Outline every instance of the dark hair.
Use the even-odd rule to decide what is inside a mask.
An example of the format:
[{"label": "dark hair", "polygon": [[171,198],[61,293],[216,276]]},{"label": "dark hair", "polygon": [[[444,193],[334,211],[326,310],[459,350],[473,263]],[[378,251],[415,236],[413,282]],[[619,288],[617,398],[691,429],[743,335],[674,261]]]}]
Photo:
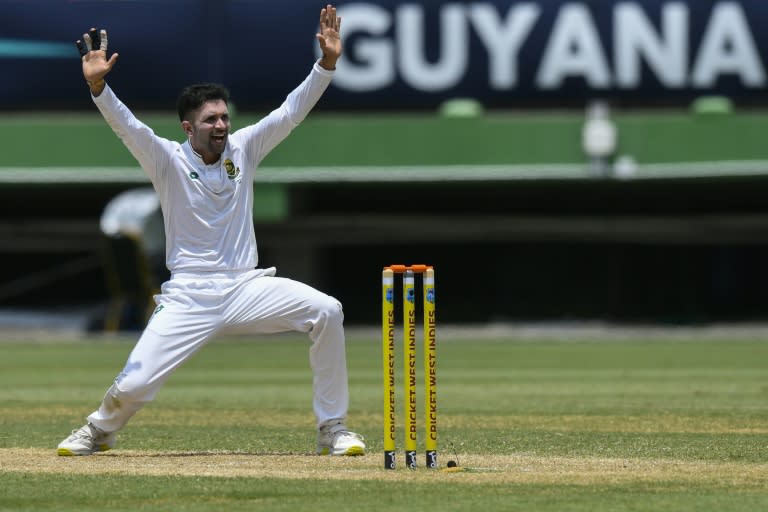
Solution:
[{"label": "dark hair", "polygon": [[187,86],[181,91],[177,100],[177,109],[180,121],[184,121],[189,113],[198,109],[207,101],[216,100],[222,100],[227,104],[229,99],[229,91],[223,85],[215,83],[200,83]]}]

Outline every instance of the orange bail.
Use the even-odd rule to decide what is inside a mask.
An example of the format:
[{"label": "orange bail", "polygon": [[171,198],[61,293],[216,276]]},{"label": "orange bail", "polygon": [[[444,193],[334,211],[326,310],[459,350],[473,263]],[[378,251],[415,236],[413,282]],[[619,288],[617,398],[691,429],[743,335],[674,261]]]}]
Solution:
[{"label": "orange bail", "polygon": [[396,273],[403,273],[409,270],[415,273],[423,273],[432,268],[433,267],[425,264],[403,265],[405,264],[395,264],[384,267],[384,271],[388,269]]}]

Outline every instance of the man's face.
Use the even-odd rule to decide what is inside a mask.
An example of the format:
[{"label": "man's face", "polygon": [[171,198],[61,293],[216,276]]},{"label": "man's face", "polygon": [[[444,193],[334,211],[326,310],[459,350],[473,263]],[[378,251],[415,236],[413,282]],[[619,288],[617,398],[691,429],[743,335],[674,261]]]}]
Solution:
[{"label": "man's face", "polygon": [[230,127],[230,119],[227,104],[222,100],[211,100],[206,102],[198,109],[192,113],[191,120],[182,121],[182,127],[187,135],[194,150],[203,156],[204,161],[208,164],[216,162],[225,148]]}]

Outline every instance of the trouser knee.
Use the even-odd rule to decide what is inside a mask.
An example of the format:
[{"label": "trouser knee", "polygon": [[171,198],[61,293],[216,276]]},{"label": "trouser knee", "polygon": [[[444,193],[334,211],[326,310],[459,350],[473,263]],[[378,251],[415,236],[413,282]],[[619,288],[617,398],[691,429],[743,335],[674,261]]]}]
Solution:
[{"label": "trouser knee", "polygon": [[326,296],[323,300],[319,301],[316,305],[318,316],[324,322],[328,324],[335,324],[342,325],[344,318],[342,304],[336,299],[330,296]]},{"label": "trouser knee", "polygon": [[145,381],[134,378],[122,378],[118,377],[109,389],[107,395],[114,397],[119,402],[148,402],[154,399],[157,391],[156,386],[151,385]]}]

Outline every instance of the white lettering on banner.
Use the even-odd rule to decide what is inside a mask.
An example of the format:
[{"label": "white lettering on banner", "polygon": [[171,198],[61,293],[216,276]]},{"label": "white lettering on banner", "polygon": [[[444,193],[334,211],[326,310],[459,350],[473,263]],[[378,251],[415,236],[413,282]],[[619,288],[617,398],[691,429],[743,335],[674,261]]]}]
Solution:
[{"label": "white lettering on banner", "polygon": [[441,25],[440,36],[440,60],[434,64],[426,63],[424,57],[424,12],[420,6],[406,5],[397,10],[397,21],[398,55],[401,66],[401,73],[405,82],[417,89],[427,91],[436,91],[452,87],[462,79],[467,67],[468,55],[468,35],[464,10],[461,5],[447,5],[440,13]]},{"label": "white lettering on banner", "polygon": [[588,8],[580,3],[563,6],[557,18],[550,38],[544,53],[542,64],[535,82],[543,89],[556,89],[567,76],[582,76],[590,86],[597,88],[607,88],[610,84],[610,74],[597,31]]},{"label": "white lettering on banner", "polygon": [[514,87],[517,82],[517,70],[518,54],[523,43],[528,36],[540,14],[539,6],[532,4],[519,4],[511,7],[503,24],[500,21],[497,10],[488,4],[475,4],[469,7],[469,15],[479,37],[489,52],[489,81],[492,88],[502,90]]},{"label": "white lettering on banner", "polygon": [[[360,65],[351,64],[351,58],[343,58],[338,61],[334,81],[336,86],[350,91],[361,92],[384,88],[392,84],[396,78],[395,70],[393,65],[394,49],[393,43],[385,39],[376,39],[367,37],[359,39],[354,47],[344,49],[351,57],[360,61]],[[342,36],[348,39],[349,35],[361,32],[376,36],[382,35],[388,31],[392,23],[390,13],[379,6],[364,4],[353,4],[337,10],[342,17],[343,23]]]},{"label": "white lettering on banner", "polygon": [[674,88],[686,86],[686,72],[688,49],[688,8],[682,3],[672,3],[664,5],[661,10],[661,29],[663,36],[659,37],[642,9],[636,4],[624,3],[617,6],[614,15],[614,54],[616,81],[620,87],[631,88],[639,86],[641,82],[641,62],[643,58],[663,86]]},{"label": "white lettering on banner", "polygon": [[[388,88],[399,79],[413,89],[428,92],[442,91],[459,85],[468,76],[470,59],[477,60],[477,55],[469,55],[471,35],[475,34],[487,56],[487,78],[489,89],[510,91],[524,82],[544,90],[556,90],[568,78],[579,78],[594,89],[618,88],[633,89],[642,86],[644,65],[661,85],[668,88],[710,88],[723,76],[735,76],[747,87],[759,88],[766,85],[765,69],[742,5],[734,1],[716,2],[704,27],[690,27],[690,5],[678,0],[661,4],[659,28],[654,25],[640,2],[616,2],[612,10],[610,41],[603,41],[595,23],[590,2],[563,2],[555,15],[552,27],[541,48],[526,48],[535,28],[543,23],[539,4],[532,2],[515,2],[504,15],[491,2],[447,3],[439,7],[438,41],[439,57],[431,63],[425,55],[426,42],[435,34],[427,33],[425,15],[427,6],[416,3],[400,4],[391,8],[362,2],[340,6],[338,10],[343,19],[346,58],[339,60],[334,86],[348,91],[365,92]],[[520,56],[523,50],[534,58],[532,76],[520,76]],[[690,33],[704,33],[698,48],[689,48]]]},{"label": "white lettering on banner", "polygon": [[740,4],[733,2],[718,4],[714,9],[707,29],[704,36],[698,58],[695,62],[692,79],[695,87],[708,87],[713,85],[720,74],[738,74],[746,85],[757,87],[764,85],[766,80],[765,73],[748,26],[747,20]]}]

